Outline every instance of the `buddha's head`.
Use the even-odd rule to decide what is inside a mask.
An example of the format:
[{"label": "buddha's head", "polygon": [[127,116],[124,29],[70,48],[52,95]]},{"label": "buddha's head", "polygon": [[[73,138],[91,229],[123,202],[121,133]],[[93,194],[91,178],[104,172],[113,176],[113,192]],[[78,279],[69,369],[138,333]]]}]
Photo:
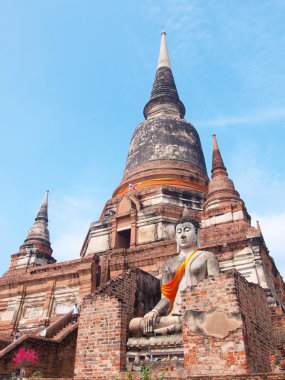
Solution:
[{"label": "buddha's head", "polygon": [[196,247],[198,242],[197,242],[199,227],[199,222],[193,219],[188,216],[185,216],[178,220],[178,221],[175,226],[176,238],[177,243],[178,245],[181,249],[185,249],[189,248]]}]

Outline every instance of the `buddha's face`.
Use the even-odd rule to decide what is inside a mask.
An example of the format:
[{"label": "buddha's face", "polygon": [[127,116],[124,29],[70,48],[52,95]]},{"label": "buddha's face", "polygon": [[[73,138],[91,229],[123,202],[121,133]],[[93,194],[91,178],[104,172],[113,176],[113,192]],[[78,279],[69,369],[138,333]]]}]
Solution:
[{"label": "buddha's face", "polygon": [[179,246],[183,249],[192,247],[196,246],[197,242],[197,236],[196,232],[195,227],[192,223],[188,222],[183,223],[179,224],[176,227],[176,240]]}]

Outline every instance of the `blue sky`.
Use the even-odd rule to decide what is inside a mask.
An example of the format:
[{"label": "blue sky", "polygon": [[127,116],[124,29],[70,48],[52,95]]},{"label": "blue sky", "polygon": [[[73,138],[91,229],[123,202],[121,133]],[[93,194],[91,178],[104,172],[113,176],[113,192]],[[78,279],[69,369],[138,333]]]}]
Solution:
[{"label": "blue sky", "polygon": [[285,272],[283,240],[285,217],[284,195],[285,191],[284,153],[285,127],[285,0],[196,1],[172,0],[76,1],[68,0],[28,1],[1,0],[0,5],[0,162],[1,185],[0,190],[0,274],[8,269],[11,254],[17,252],[36,216],[46,189],[50,189],[49,224],[54,257],[60,261],[77,258],[90,222],[97,220],[103,207],[122,178],[129,142],[136,125],[143,120],[142,110],[149,97],[155,72],[160,41],[160,31],[165,27],[171,64],[180,97],[186,108],[186,118],[194,124],[200,136],[208,168],[211,169],[212,134],[216,133],[225,164],[254,221],[259,219],[270,252],[283,276]]}]

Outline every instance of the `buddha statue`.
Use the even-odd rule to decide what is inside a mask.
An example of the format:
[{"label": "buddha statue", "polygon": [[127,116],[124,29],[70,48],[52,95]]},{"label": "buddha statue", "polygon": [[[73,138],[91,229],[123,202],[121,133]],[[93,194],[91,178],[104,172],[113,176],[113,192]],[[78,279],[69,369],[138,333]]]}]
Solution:
[{"label": "buddha statue", "polygon": [[175,256],[167,261],[163,267],[162,272],[161,299],[154,308],[143,317],[132,319],[130,323],[130,331],[133,336],[152,335],[163,335],[177,333],[181,331],[182,320],[181,307],[181,291],[187,288],[196,285],[201,281],[210,276],[214,276],[218,275],[220,271],[218,261],[215,255],[211,252],[199,250],[198,246],[199,226],[199,222],[191,218],[186,214],[175,224],[175,231],[177,244],[179,248],[179,253]]}]

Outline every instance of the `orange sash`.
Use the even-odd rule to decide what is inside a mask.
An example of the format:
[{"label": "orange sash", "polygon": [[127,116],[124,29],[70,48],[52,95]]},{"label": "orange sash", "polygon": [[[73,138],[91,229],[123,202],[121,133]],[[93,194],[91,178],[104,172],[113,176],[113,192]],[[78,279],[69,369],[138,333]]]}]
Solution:
[{"label": "orange sash", "polygon": [[177,270],[173,279],[173,280],[168,283],[161,286],[161,290],[162,294],[172,302],[174,302],[177,292],[179,284],[183,275],[185,271],[186,266],[190,260],[199,249],[196,249],[190,253],[186,259],[180,266]]}]

